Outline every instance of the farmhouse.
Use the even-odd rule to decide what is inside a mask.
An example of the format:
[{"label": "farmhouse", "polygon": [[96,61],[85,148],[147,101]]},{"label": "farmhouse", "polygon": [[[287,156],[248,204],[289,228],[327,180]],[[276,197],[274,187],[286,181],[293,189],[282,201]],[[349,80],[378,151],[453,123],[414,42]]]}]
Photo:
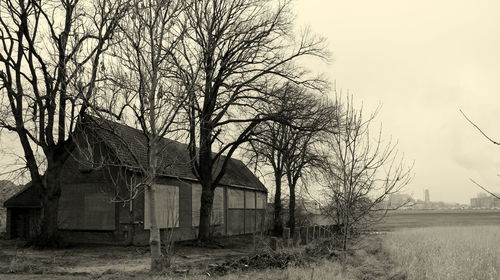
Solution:
[{"label": "farmhouse", "polygon": [[[139,130],[113,122],[87,117],[76,129],[73,138],[77,144],[70,158],[65,163],[61,178],[61,196],[59,202],[58,225],[63,237],[70,242],[85,243],[134,244],[138,245],[147,244],[149,239],[149,208],[145,194],[139,183],[142,178],[141,166],[147,166],[146,138]],[[175,240],[187,240],[196,238],[199,216],[201,186],[192,171],[186,144],[163,138],[161,144],[156,193],[158,223],[163,238],[170,234]],[[211,217],[211,231],[215,235],[239,235],[263,230],[267,195],[267,189],[251,171],[240,160],[230,159],[225,175],[216,189]],[[11,238],[25,238],[33,234],[40,208],[37,188],[28,183],[23,189],[6,201],[4,205],[7,209],[7,235]]]}]

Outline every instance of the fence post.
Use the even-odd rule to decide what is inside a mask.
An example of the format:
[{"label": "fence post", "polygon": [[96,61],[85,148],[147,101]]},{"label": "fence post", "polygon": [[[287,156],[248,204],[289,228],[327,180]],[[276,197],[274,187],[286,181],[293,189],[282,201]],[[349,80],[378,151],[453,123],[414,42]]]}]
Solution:
[{"label": "fence post", "polygon": [[283,240],[286,247],[289,247],[290,245],[290,228],[284,227],[283,232]]},{"label": "fence post", "polygon": [[293,242],[294,246],[299,246],[301,241],[301,231],[302,227],[298,227],[297,229],[296,227],[293,237]]},{"label": "fence post", "polygon": [[301,227],[301,242],[303,245],[307,245],[308,243],[308,226],[304,226],[306,227]]},{"label": "fence post", "polygon": [[270,246],[273,251],[277,251],[278,249],[278,238],[274,237],[271,237],[270,242]]}]

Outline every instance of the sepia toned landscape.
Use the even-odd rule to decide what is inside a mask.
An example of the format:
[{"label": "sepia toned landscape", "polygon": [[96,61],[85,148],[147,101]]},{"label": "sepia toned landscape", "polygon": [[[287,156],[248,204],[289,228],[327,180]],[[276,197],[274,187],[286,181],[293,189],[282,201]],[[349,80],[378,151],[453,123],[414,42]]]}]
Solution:
[{"label": "sepia toned landscape", "polygon": [[500,280],[500,141],[496,119],[500,105],[500,22],[498,1],[423,1],[225,0],[0,0],[0,279],[26,280],[43,279],[235,279]]},{"label": "sepia toned landscape", "polygon": [[[38,251],[25,246],[22,241],[1,240],[0,268],[5,279],[205,279],[239,279],[243,278],[262,279],[498,279],[500,275],[497,269],[500,265],[498,242],[500,238],[498,233],[500,229],[499,218],[500,212],[493,210],[463,211],[408,212],[404,211],[389,214],[380,227],[384,231],[375,231],[364,236],[362,241],[356,244],[356,249],[349,254],[345,264],[340,250],[332,250],[325,254],[310,251],[315,250],[324,250],[324,245],[333,242],[329,238],[318,240],[302,247],[283,249],[282,254],[293,254],[297,259],[286,259],[284,266],[276,269],[269,259],[270,248],[266,247],[265,240],[259,237],[255,248],[253,236],[243,236],[217,240],[225,248],[198,248],[188,243],[179,243],[176,247],[172,262],[171,271],[154,277],[149,274],[149,254],[146,247],[133,247],[92,245],[74,245],[64,249]],[[278,254],[272,257],[277,261],[282,256]],[[262,262],[254,260],[262,257]]]}]

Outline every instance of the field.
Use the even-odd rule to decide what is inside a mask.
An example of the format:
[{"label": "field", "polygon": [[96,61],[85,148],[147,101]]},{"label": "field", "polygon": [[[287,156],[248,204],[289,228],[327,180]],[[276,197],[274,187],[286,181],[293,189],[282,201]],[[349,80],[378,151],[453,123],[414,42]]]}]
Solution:
[{"label": "field", "polygon": [[[236,280],[245,279],[376,279],[410,280],[439,279],[445,280],[458,279],[500,279],[500,211],[435,211],[401,211],[390,214],[378,228],[381,232],[369,235],[357,248],[349,253],[345,263],[339,252],[330,257],[299,266],[293,265],[283,270],[266,268],[237,270],[227,275],[219,276],[208,274],[211,264],[234,260],[253,253],[251,238],[243,236],[226,241],[224,249],[195,248],[187,244],[178,246],[174,261],[175,267],[189,270],[189,278],[176,274],[150,276],[147,271],[149,259],[147,247],[80,246],[61,250],[36,251],[30,248],[24,248],[18,243],[5,240],[0,242],[0,279],[14,279],[18,280],[37,279],[206,279]],[[321,249],[321,244],[311,244],[313,251]],[[303,258],[312,258],[305,254]]]},{"label": "field", "polygon": [[388,233],[385,238],[384,246],[393,260],[406,274],[409,280],[430,279],[456,280],[477,279],[500,279],[500,226],[451,226],[449,227],[436,227],[428,228],[406,229]]},{"label": "field", "polygon": [[407,210],[405,211],[398,211],[389,213],[381,224],[376,228],[380,230],[392,231],[407,228],[434,227],[437,226],[469,226],[500,225],[500,210]]}]

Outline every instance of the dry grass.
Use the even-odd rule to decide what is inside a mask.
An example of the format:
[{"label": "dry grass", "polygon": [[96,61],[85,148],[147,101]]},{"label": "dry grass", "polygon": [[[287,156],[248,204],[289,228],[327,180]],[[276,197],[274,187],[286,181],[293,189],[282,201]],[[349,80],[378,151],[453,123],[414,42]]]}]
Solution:
[{"label": "dry grass", "polygon": [[384,242],[384,246],[396,264],[405,271],[409,280],[432,279],[459,279],[500,279],[500,226],[454,226],[452,227],[442,227],[407,229],[388,233]]},{"label": "dry grass", "polygon": [[[401,280],[406,279],[403,273],[399,273],[394,271],[391,263],[387,261],[388,258],[386,253],[383,249],[381,240],[375,236],[369,236],[364,242],[362,248],[349,253],[344,265],[340,256],[327,258],[320,260],[318,255],[318,261],[298,266],[291,266],[285,269],[266,269],[242,271],[235,271],[229,274],[222,276],[209,275],[204,273],[182,277],[173,275],[163,276],[154,276],[151,278],[157,280],[174,279],[183,279],[206,280],[212,279],[223,280],[239,280],[248,279],[257,280],[261,279],[280,280],[300,280],[304,279],[325,280],[359,280]],[[310,258],[311,256],[302,255],[305,258]],[[305,254],[304,252],[299,254]]]},{"label": "dry grass", "polygon": [[300,267],[293,267],[282,270],[280,269],[270,269],[246,272],[234,273],[217,277],[210,275],[190,275],[185,277],[159,276],[154,276],[151,278],[155,280],[178,279],[209,280],[209,279],[226,280],[241,280],[245,279],[260,280],[268,279],[275,280],[281,279],[292,280],[312,279],[323,280],[349,280],[360,279],[349,270],[343,270],[342,265],[337,262],[332,262],[326,260],[313,266],[304,268]]}]

